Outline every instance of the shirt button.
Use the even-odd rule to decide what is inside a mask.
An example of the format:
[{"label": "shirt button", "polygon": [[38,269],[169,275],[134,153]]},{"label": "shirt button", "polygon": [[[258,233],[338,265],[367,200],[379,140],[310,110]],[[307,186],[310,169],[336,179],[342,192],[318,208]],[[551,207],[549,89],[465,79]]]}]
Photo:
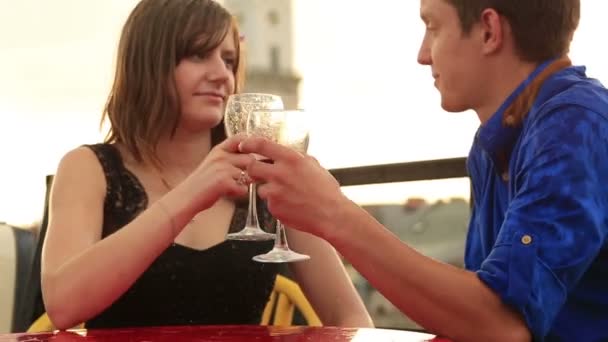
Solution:
[{"label": "shirt button", "polygon": [[529,235],[525,235],[521,238],[521,242],[525,245],[528,245],[532,243],[532,237]]}]

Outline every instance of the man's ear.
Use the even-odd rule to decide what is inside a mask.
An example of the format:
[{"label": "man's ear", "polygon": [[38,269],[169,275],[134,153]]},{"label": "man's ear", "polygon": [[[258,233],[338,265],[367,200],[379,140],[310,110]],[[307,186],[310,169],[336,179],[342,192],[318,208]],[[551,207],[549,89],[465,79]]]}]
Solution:
[{"label": "man's ear", "polygon": [[501,49],[504,43],[504,36],[505,32],[508,32],[508,23],[500,16],[496,10],[489,8],[481,12],[480,23],[479,22],[482,45],[482,52],[485,54],[492,54]]}]

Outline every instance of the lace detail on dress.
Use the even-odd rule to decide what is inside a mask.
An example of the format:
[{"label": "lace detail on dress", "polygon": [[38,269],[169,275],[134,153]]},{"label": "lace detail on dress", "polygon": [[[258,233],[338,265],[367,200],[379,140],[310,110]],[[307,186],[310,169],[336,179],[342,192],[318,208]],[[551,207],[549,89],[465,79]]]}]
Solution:
[{"label": "lace detail on dress", "polygon": [[[102,237],[106,237],[125,225],[147,208],[148,204],[148,197],[143,186],[137,177],[125,167],[119,152],[116,147],[110,144],[85,145],[94,152],[99,160],[106,177],[107,189],[104,204],[104,221]],[[245,225],[248,207],[248,201],[245,199],[236,201],[234,214],[229,229],[230,233],[239,231]],[[258,219],[263,229],[269,232],[274,232],[276,228],[276,221],[267,209],[266,202],[257,196],[257,203]]]},{"label": "lace detail on dress", "polygon": [[98,144],[94,145],[87,145],[96,155],[100,162],[105,174],[107,186],[106,197],[104,203],[104,220],[102,238],[106,237],[128,223],[148,206],[148,197],[142,185],[135,175],[125,168],[119,152],[116,147],[110,144]]}]

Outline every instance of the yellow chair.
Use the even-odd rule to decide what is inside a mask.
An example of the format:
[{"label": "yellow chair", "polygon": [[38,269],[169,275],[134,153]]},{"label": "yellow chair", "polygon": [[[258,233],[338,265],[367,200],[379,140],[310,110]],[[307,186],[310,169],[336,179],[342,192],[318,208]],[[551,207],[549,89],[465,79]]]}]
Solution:
[{"label": "yellow chair", "polygon": [[[292,325],[295,307],[299,310],[309,326],[322,326],[322,323],[318,316],[305,296],[297,283],[281,275],[277,275],[273,291],[270,296],[263,313],[261,325],[289,326]],[[274,319],[270,325],[271,316]]]},{"label": "yellow chair", "polygon": [[47,314],[43,313],[40,317],[33,322],[27,330],[27,333],[46,332],[55,330],[55,328],[51,322]]},{"label": "yellow chair", "polygon": [[[27,333],[49,332],[56,330],[45,311],[38,319],[35,320],[30,326],[27,331]],[[72,328],[75,329],[84,329],[84,322]]]}]

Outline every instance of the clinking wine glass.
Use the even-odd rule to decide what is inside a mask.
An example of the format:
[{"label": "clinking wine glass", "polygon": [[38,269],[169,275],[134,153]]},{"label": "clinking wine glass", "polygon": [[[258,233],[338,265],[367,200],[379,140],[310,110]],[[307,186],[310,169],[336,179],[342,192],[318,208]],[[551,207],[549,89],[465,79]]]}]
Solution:
[{"label": "clinking wine glass", "polygon": [[[301,153],[306,153],[309,141],[309,120],[305,112],[300,110],[254,110],[250,114],[247,124],[247,135],[261,136],[269,140],[291,148]],[[275,243],[273,249],[267,253],[256,256],[252,259],[258,262],[277,263],[301,261],[310,259],[310,256],[298,253],[291,250],[288,245],[285,228],[281,222],[277,220]]]},{"label": "clinking wine glass", "polygon": [[[228,99],[225,111],[224,122],[226,133],[228,137],[241,133],[246,133],[247,121],[250,113],[255,110],[260,109],[283,109],[283,103],[281,97],[273,94],[253,93],[232,94]],[[257,194],[255,184],[251,183],[249,186],[249,201],[248,210],[245,227],[238,232],[228,234],[226,238],[232,240],[240,240],[253,241],[270,240],[274,238],[276,234],[268,233],[261,229],[258,217],[256,200]]]}]

